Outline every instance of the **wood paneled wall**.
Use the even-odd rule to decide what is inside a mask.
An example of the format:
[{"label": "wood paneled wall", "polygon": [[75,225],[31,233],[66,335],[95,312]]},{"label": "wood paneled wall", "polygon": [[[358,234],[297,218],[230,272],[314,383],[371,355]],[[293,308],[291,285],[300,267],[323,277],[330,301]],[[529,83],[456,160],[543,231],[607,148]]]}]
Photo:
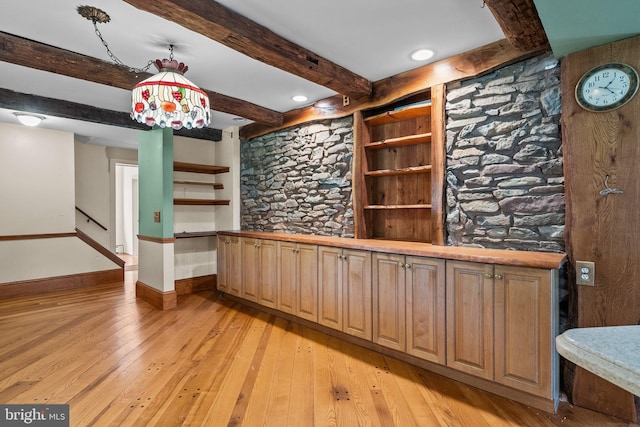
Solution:
[{"label": "wood paneled wall", "polygon": [[[572,269],[570,275],[573,305],[571,322],[573,327],[636,325],[640,323],[640,181],[638,174],[640,160],[640,95],[636,95],[629,103],[613,111],[601,113],[588,112],[577,105],[574,93],[576,83],[585,72],[598,65],[609,62],[625,62],[640,71],[640,37],[636,37],[568,55],[563,61],[562,78],[562,121],[565,179],[567,201],[566,220],[566,245]],[[575,404],[634,421],[638,419],[633,395],[583,370],[576,367],[572,390],[572,399]],[[595,287],[575,286],[575,260],[595,262]],[[622,194],[601,195],[607,175],[609,186],[623,190]]]}]

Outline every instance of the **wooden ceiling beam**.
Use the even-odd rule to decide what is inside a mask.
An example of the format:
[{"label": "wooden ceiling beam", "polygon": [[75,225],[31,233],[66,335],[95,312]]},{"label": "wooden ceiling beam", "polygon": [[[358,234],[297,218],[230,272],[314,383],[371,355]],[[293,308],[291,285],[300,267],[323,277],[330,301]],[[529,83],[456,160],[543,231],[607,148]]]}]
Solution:
[{"label": "wooden ceiling beam", "polygon": [[[8,109],[37,114],[54,116],[60,118],[71,119],[138,130],[150,130],[151,128],[132,119],[129,113],[103,109],[83,104],[68,101],[22,93],[0,88],[0,108]],[[182,129],[174,132],[175,135],[206,140],[217,141],[222,140],[222,130],[207,127],[200,129]]]},{"label": "wooden ceiling beam", "polygon": [[190,0],[123,0],[135,7],[166,19],[205,36],[252,58],[336,91],[340,94],[356,97],[370,96],[372,90],[372,82],[302,47],[283,38],[267,28],[237,13],[214,1]]},{"label": "wooden ceiling beam", "polygon": [[523,51],[527,51],[545,46],[549,43],[540,19],[534,4],[534,0],[484,0],[485,4],[489,8],[502,30],[506,38],[516,49]]},{"label": "wooden ceiling beam", "polygon": [[464,79],[471,78],[509,64],[529,58],[547,51],[547,47],[539,48],[524,52],[513,47],[507,40],[503,39],[439,61],[374,82],[374,97],[350,99],[348,105],[344,105],[342,96],[338,95],[315,102],[312,106],[289,111],[284,113],[284,123],[276,128],[257,123],[248,124],[240,128],[240,140],[246,140],[285,128],[314,120],[331,119],[347,116],[359,110],[372,108],[387,104],[395,100],[408,97],[427,90],[439,84],[447,84]]},{"label": "wooden ceiling beam", "polygon": [[[123,89],[130,90],[139,82],[151,76],[150,73],[132,73],[125,67],[98,59],[2,32],[0,32],[0,61],[11,63],[31,68],[63,75],[83,80]],[[212,109],[245,118],[257,122],[276,126],[281,124],[283,120],[283,114],[239,99],[226,96],[203,88],[208,93]]]}]

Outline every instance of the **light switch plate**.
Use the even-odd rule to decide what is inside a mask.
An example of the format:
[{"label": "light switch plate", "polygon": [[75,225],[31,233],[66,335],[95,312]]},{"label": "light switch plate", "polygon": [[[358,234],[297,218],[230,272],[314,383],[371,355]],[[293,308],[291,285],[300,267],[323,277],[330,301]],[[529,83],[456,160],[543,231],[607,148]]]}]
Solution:
[{"label": "light switch plate", "polygon": [[589,286],[595,286],[595,263],[587,261],[576,261],[576,284],[580,285]]},{"label": "light switch plate", "polygon": [[154,211],[154,222],[159,223],[161,221],[160,218],[160,211]]}]

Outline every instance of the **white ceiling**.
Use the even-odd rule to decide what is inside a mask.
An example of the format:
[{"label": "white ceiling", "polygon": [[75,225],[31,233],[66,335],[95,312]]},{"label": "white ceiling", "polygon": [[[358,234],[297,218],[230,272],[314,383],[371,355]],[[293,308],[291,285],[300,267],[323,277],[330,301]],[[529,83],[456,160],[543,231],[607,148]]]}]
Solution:
[{"label": "white ceiling", "polygon": [[[431,62],[505,38],[488,8],[483,7],[483,0],[328,0],[320,1],[298,0],[218,0],[224,5],[295,43],[372,81],[424,65],[410,59],[410,53],[419,48],[430,48],[436,52]],[[75,12],[80,3],[97,7],[110,14],[111,22],[97,25],[114,54],[129,66],[142,67],[150,60],[167,57],[169,44],[175,45],[174,58],[189,65],[188,78],[200,86],[228,96],[239,98],[276,111],[285,112],[302,106],[290,99],[295,94],[305,94],[311,102],[334,95],[333,91],[249,58],[203,36],[117,0],[87,0],[86,4],[74,0],[22,0],[3,3],[0,19],[0,31],[109,61],[106,51],[95,34],[92,23]],[[129,91],[0,62],[0,88],[92,105],[118,111],[129,111]],[[49,118],[40,126],[75,132],[79,140],[95,144],[136,148],[138,131],[61,119]],[[214,112],[211,126],[220,129],[248,124],[248,120],[238,121],[231,115]],[[11,111],[0,109],[0,122],[17,123]]]}]

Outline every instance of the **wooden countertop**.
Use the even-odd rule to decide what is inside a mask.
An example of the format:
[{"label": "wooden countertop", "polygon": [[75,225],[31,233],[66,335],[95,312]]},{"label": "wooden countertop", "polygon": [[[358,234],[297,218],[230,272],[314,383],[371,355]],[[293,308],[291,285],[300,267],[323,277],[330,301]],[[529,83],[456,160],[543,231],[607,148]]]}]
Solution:
[{"label": "wooden countertop", "polygon": [[217,235],[225,235],[285,241],[371,251],[457,260],[493,264],[519,266],[536,268],[557,269],[566,261],[566,254],[526,251],[505,250],[433,245],[428,243],[421,243],[401,241],[345,238],[324,236],[297,234],[247,231],[219,231]]}]

